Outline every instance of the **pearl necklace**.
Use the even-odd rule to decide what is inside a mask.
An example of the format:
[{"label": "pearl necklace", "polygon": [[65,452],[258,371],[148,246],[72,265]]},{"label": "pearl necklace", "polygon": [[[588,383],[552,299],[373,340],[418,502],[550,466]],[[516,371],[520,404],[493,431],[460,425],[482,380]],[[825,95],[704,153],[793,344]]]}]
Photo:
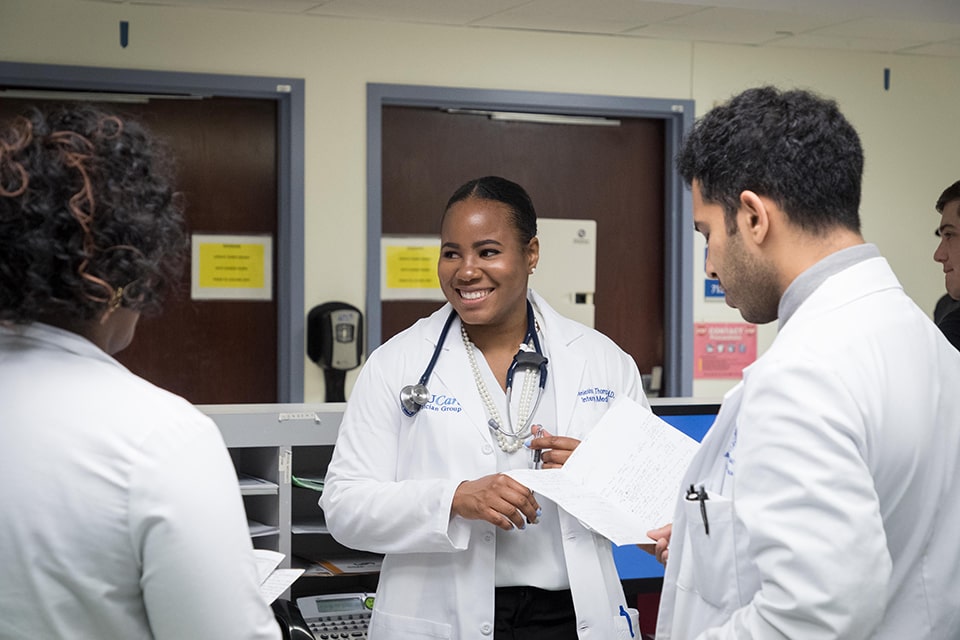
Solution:
[{"label": "pearl necklace", "polygon": [[[520,449],[527,434],[523,431],[530,412],[530,405],[533,395],[537,377],[532,370],[524,371],[524,378],[519,405],[519,413],[518,418],[521,431],[517,431],[511,426],[511,435],[506,435],[503,431],[504,425],[482,376],[474,352],[475,346],[469,338],[465,325],[461,322],[461,334],[476,385],[488,416],[499,428],[495,429],[496,436],[500,449],[506,453],[514,453]],[[521,344],[521,349],[530,346]],[[511,411],[508,405],[507,412]]]}]

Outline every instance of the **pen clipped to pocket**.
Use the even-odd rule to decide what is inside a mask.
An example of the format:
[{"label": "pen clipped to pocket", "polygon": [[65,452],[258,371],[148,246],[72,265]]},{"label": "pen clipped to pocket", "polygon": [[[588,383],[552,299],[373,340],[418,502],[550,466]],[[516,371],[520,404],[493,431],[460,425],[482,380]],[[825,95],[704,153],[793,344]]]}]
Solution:
[{"label": "pen clipped to pocket", "polygon": [[702,484],[698,488],[692,483],[687,490],[686,497],[686,501],[698,501],[700,505],[700,514],[705,534],[709,536],[710,531],[706,505],[708,498],[707,492]]}]

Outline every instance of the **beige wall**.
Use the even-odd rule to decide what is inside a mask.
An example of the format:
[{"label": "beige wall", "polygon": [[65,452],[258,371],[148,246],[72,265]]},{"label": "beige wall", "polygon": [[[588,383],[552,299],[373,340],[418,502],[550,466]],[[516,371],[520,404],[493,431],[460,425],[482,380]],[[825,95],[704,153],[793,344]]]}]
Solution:
[{"label": "beige wall", "polygon": [[[0,60],[9,61],[228,74],[298,77],[305,79],[305,223],[307,239],[329,237],[329,225],[336,225],[337,243],[308,242],[305,279],[305,308],[333,299],[365,307],[366,84],[370,82],[560,92],[695,100],[698,114],[742,88],[761,83],[811,88],[836,98],[863,136],[867,165],[862,210],[865,236],[880,246],[910,294],[928,314],[943,290],[943,275],[932,259],[937,218],[931,205],[944,187],[960,177],[960,171],[949,160],[960,146],[960,133],[953,107],[960,102],[960,60],[830,51],[807,51],[576,35],[396,24],[249,12],[120,5],[72,0],[0,0]],[[696,297],[695,321],[739,321],[739,317],[721,303],[707,303]],[[305,359],[305,401],[323,400],[321,370]],[[731,386],[732,381],[694,381],[694,395],[715,398]],[[697,238],[694,293],[702,292],[702,240]],[[130,46],[120,48],[118,22],[129,21]],[[774,328],[763,327],[760,336],[761,350],[773,339]],[[891,68],[891,89],[883,90],[883,68]]]}]

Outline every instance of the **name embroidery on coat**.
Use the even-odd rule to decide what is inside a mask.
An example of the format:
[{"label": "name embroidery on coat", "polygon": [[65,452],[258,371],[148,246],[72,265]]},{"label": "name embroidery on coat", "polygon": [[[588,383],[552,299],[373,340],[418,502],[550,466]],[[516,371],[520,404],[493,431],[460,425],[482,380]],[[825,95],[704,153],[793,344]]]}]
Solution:
[{"label": "name embroidery on coat", "polygon": [[610,389],[595,387],[589,387],[578,392],[578,398],[583,403],[608,403],[615,398],[615,392]]}]

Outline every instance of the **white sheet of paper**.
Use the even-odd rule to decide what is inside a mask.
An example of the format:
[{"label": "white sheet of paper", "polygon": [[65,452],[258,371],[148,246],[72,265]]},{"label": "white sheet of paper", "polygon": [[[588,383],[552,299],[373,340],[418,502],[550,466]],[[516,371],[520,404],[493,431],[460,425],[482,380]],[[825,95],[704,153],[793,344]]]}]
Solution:
[{"label": "white sheet of paper", "polygon": [[261,584],[259,591],[261,596],[268,605],[272,604],[280,595],[284,592],[304,573],[304,569],[277,569],[271,573],[269,577]]},{"label": "white sheet of paper", "polygon": [[272,603],[304,573],[304,569],[281,569],[277,568],[284,557],[283,553],[265,549],[253,549],[260,583],[259,591],[261,596],[268,605]]},{"label": "white sheet of paper", "polygon": [[267,549],[254,549],[253,552],[256,562],[258,579],[262,584],[279,565],[284,558],[284,554],[279,552]]},{"label": "white sheet of paper", "polygon": [[628,398],[618,398],[588,435],[575,450],[561,469],[512,469],[508,474],[534,491],[548,497],[587,526],[618,545],[651,543],[645,532],[671,522],[684,474],[699,445],[696,441],[656,416],[648,409]]}]

